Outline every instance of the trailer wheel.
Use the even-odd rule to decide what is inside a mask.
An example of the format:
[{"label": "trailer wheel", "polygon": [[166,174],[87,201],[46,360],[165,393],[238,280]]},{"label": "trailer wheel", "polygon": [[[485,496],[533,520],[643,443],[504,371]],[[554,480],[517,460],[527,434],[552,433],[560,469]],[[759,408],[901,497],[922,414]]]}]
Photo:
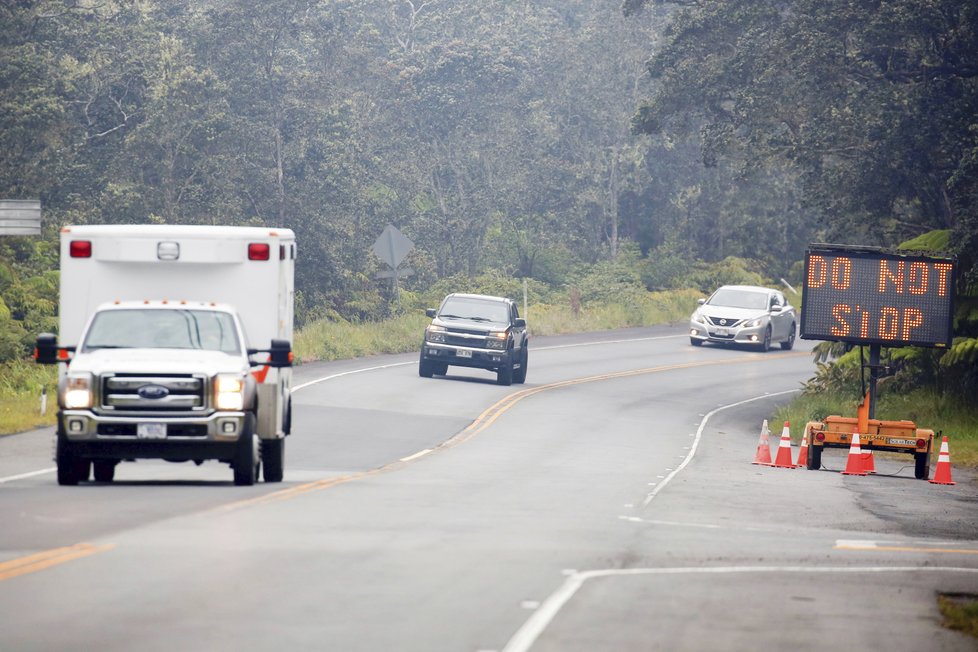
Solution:
[{"label": "trailer wheel", "polygon": [[255,431],[255,416],[249,412],[245,418],[245,424],[239,439],[237,450],[233,463],[234,484],[240,486],[253,486],[257,480],[260,461],[258,440]]},{"label": "trailer wheel", "polygon": [[261,462],[263,478],[265,482],[281,482],[284,477],[284,456],[285,438],[280,439],[265,439],[261,440]]},{"label": "trailer wheel", "polygon": [[807,461],[807,470],[819,470],[821,467],[821,458],[823,450],[823,446],[809,446]]},{"label": "trailer wheel", "polygon": [[921,480],[928,480],[930,475],[930,451],[925,452],[919,452],[914,454],[915,462],[915,478]]}]

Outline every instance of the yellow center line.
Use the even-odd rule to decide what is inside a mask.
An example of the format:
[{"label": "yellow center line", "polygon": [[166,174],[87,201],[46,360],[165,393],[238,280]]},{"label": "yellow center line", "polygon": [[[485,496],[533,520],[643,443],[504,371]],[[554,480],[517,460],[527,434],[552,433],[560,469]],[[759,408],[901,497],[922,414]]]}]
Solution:
[{"label": "yellow center line", "polygon": [[[593,382],[697,367],[746,363],[777,358],[808,356],[808,352],[766,354],[763,358],[756,356],[683,363],[608,373],[557,382],[521,390],[507,395],[483,411],[468,426],[445,442],[431,449],[431,453],[448,449],[465,442],[486,429],[503,414],[519,402],[540,392]],[[241,508],[287,500],[297,496],[329,488],[404,467],[416,460],[405,458],[371,470],[306,483],[254,498],[228,503],[212,510],[220,512],[234,511]]]},{"label": "yellow center line", "polygon": [[918,547],[884,546],[866,546],[844,545],[836,545],[833,549],[852,551],[877,551],[900,552],[918,552],[939,553],[962,554],[978,554],[978,550],[958,548],[940,548]]},{"label": "yellow center line", "polygon": [[48,550],[0,563],[0,581],[46,569],[70,561],[116,548],[114,544],[95,545],[87,543],[80,543],[74,545]]},{"label": "yellow center line", "polygon": [[[526,389],[507,395],[485,410],[467,427],[431,451],[435,452],[450,448],[465,442],[486,429],[503,414],[523,399],[544,391],[599,381],[714,365],[738,364],[760,361],[760,356],[675,364],[609,373],[557,382]],[[398,461],[367,471],[305,483],[258,497],[233,502],[215,508],[210,512],[228,512],[247,507],[277,502],[336,486],[403,467],[416,460]],[[21,575],[46,569],[62,563],[112,549],[115,544],[97,545],[82,543],[71,546],[49,550],[6,562],[0,563],[0,581]],[[764,359],[794,357],[808,355],[807,351],[764,355]]]}]

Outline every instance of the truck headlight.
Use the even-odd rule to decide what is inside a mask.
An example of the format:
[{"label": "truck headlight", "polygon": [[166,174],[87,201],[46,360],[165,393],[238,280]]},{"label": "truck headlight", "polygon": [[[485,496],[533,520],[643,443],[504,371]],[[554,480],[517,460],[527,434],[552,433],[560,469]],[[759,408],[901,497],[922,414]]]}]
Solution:
[{"label": "truck headlight", "polygon": [[216,377],[214,382],[215,404],[216,409],[221,410],[242,410],[244,405],[245,382],[241,376],[228,374],[221,374]]},{"label": "truck headlight", "polygon": [[441,326],[433,325],[429,325],[426,329],[426,339],[428,342],[439,343],[446,343],[446,328]]},{"label": "truck headlight", "polygon": [[91,408],[93,403],[93,376],[89,373],[82,374],[71,374],[66,377],[64,388],[63,402],[66,409],[82,409]]},{"label": "truck headlight", "polygon": [[487,338],[486,349],[504,350],[507,348],[508,340],[508,331],[495,331],[488,333]]}]

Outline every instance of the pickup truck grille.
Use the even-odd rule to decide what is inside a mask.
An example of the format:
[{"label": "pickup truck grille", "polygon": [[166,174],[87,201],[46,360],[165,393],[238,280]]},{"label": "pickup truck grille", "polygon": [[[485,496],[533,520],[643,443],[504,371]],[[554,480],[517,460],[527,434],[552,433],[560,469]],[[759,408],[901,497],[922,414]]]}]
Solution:
[{"label": "pickup truck grille", "polygon": [[149,412],[200,411],[206,408],[206,378],[202,376],[174,375],[116,374],[102,377],[101,385],[101,407],[106,410],[134,412],[138,411]]},{"label": "pickup truck grille", "polygon": [[456,346],[479,348],[486,348],[486,343],[487,339],[485,333],[471,333],[459,331],[448,331],[445,336],[445,344]]}]

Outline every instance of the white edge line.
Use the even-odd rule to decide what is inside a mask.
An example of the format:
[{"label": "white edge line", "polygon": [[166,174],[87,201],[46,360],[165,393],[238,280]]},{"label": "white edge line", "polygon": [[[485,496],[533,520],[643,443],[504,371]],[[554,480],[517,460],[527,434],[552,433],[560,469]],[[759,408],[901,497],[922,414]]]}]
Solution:
[{"label": "white edge line", "polygon": [[799,389],[793,389],[780,392],[766,394],[747,399],[734,403],[718,407],[706,414],[702,419],[695,435],[694,441],[688,453],[682,463],[659,483],[646,497],[642,504],[643,508],[647,506],[655,497],[669,482],[673,478],[682,470],[687,466],[694,456],[702,437],[703,432],[709,419],[714,415],[724,410],[755,401],[777,396],[802,391]]},{"label": "white edge line", "polygon": [[[322,382],[346,376],[367,372],[415,364],[413,360],[350,370],[314,379],[292,387],[291,393]],[[685,335],[671,335],[669,336],[661,336],[641,338],[634,338],[615,340],[607,340],[565,345],[559,345],[534,348],[538,351],[596,345],[648,340],[656,340],[683,337]],[[0,478],[0,484],[53,472],[57,469],[53,467],[7,477]],[[422,451],[414,455],[400,461],[409,461],[431,451]]]},{"label": "white edge line", "polygon": [[13,481],[32,477],[49,473],[56,471],[55,467],[43,469],[11,476],[0,478],[0,484]]},{"label": "white edge line", "polygon": [[[414,360],[351,370],[322,377],[294,386],[291,391],[295,392],[318,383],[346,376],[360,373],[416,364]],[[686,337],[684,335],[671,335],[667,336],[661,336],[599,341],[541,347],[534,347],[534,351],[540,351],[589,346],[631,342],[670,339]]]},{"label": "white edge line", "polygon": [[936,572],[978,573],[978,568],[914,566],[910,567],[855,567],[759,566],[757,567],[697,567],[610,569],[577,572],[569,576],[560,587],[545,600],[541,606],[524,624],[505,645],[500,652],[527,652],[549,625],[552,620],[587,580],[598,578],[620,576],[698,574],[775,573],[810,573],[817,574],[840,573],[881,573]]},{"label": "white edge line", "polygon": [[406,457],[400,459],[399,461],[404,462],[409,462],[417,459],[424,456],[431,452],[434,449],[425,449]]},{"label": "white edge line", "polygon": [[[524,624],[502,650],[502,652],[526,652],[564,605],[576,592],[586,579],[604,574],[647,574],[654,572],[720,572],[714,569],[640,569],[628,569],[615,571],[590,571],[570,576],[558,590],[548,598],[543,604]],[[697,449],[707,422],[712,416],[721,411],[755,401],[767,398],[800,391],[796,389],[762,395],[719,407],[706,414],[700,422],[692,447],[682,463],[668,475],[648,494],[643,502],[643,507],[647,506],[651,501],[692,459]]]}]

